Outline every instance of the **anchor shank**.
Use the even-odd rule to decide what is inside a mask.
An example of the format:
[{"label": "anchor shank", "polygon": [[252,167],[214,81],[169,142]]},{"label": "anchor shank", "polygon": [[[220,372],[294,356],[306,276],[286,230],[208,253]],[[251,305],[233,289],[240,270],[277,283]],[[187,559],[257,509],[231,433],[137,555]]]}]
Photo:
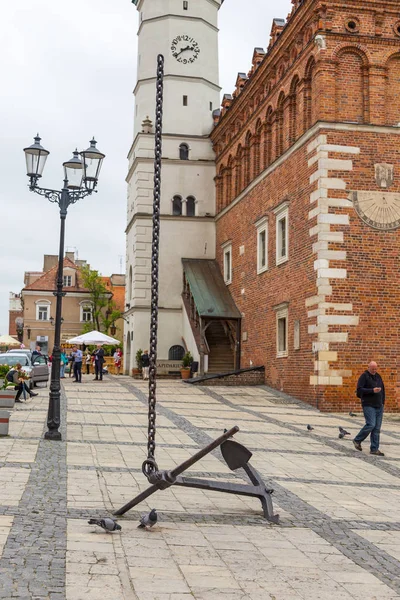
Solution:
[{"label": "anchor shank", "polygon": [[194,455],[178,466],[174,469],[170,471],[170,477],[175,478],[204,457],[218,447],[225,441],[234,435],[239,431],[239,427],[235,426]]},{"label": "anchor shank", "polygon": [[121,508],[113,513],[116,516],[120,516],[124,514],[132,508],[153,494],[160,489],[158,485],[153,485],[148,488],[137,496],[132,500]]}]

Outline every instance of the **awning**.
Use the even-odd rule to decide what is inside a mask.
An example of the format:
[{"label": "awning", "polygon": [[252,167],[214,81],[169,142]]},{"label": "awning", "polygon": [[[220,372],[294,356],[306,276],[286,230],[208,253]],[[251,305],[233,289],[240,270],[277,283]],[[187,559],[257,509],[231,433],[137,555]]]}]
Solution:
[{"label": "awning", "polygon": [[235,303],[225,283],[216,260],[196,259],[184,259],[182,261],[184,271],[188,283],[199,315],[203,317],[225,319],[241,319],[242,316]]}]

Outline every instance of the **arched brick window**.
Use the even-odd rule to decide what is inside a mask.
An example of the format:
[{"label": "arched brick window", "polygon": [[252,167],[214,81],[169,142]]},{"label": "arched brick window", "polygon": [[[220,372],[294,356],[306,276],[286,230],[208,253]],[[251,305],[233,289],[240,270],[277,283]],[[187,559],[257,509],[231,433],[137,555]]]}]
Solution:
[{"label": "arched brick window", "polygon": [[248,185],[250,181],[251,171],[251,161],[252,157],[251,154],[252,140],[252,136],[249,131],[246,136],[245,146],[244,153],[244,188]]},{"label": "arched brick window", "polygon": [[261,161],[261,155],[262,133],[262,123],[260,119],[256,122],[256,133],[253,146],[253,177],[257,176],[261,172],[262,168]]},{"label": "arched brick window", "polygon": [[243,153],[241,145],[239,145],[236,157],[235,174],[235,195],[238,196],[242,190],[243,184]]},{"label": "arched brick window", "polygon": [[298,126],[298,97],[297,99],[298,92],[299,80],[298,76],[295,76],[291,83],[290,94],[290,107],[289,130],[289,143],[292,144],[294,143],[298,136],[297,130]]},{"label": "arched brick window", "polygon": [[368,101],[367,93],[368,83],[367,61],[362,53],[355,48],[344,48],[337,58],[337,70],[335,79],[336,83],[336,112],[338,121],[347,122],[363,123],[366,122],[366,112]]},{"label": "arched brick window", "polygon": [[232,199],[233,190],[232,189],[233,164],[233,159],[231,155],[230,155],[228,160],[228,164],[226,172],[227,173],[226,180],[226,191],[225,193],[226,203],[229,203]]},{"label": "arched brick window", "polygon": [[264,138],[264,164],[265,168],[271,164],[272,160],[272,129],[273,111],[272,107],[269,107],[267,112],[266,119],[266,130]]},{"label": "arched brick window", "polygon": [[182,215],[182,200],[181,196],[177,195],[176,194],[173,198],[172,203],[172,213],[175,217],[176,216]]},{"label": "arched brick window", "polygon": [[276,156],[279,157],[283,153],[284,149],[284,110],[285,96],[282,91],[278,100],[276,122]]},{"label": "arched brick window", "polygon": [[400,121],[400,100],[398,92],[400,85],[400,54],[396,54],[390,58],[387,64],[387,76],[385,105],[386,107],[386,123],[392,126],[397,125]]},{"label": "arched brick window", "polygon": [[313,82],[315,67],[315,61],[313,57],[309,61],[307,65],[305,74],[304,97],[304,122],[303,131],[307,131],[311,126],[314,122],[314,118],[313,101],[314,101],[313,94]]}]

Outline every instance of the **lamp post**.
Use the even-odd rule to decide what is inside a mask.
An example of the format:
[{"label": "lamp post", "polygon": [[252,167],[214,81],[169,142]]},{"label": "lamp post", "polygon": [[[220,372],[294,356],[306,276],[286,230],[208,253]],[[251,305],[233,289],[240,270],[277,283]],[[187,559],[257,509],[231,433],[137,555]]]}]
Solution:
[{"label": "lamp post", "polygon": [[51,378],[47,424],[48,430],[45,434],[45,439],[56,440],[61,440],[60,423],[60,366],[61,350],[60,345],[62,313],[63,282],[64,241],[65,237],[65,222],[69,206],[95,191],[100,171],[105,155],[96,148],[96,140],[92,140],[88,149],[80,152],[76,150],[70,160],[63,163],[64,171],[64,184],[61,191],[38,187],[38,181],[42,176],[43,171],[49,152],[40,145],[41,138],[37,134],[34,144],[24,149],[27,168],[27,175],[30,179],[29,190],[38,193],[59,206],[60,212],[60,230],[57,285],[54,295],[56,299],[56,309],[54,343],[52,358]]}]

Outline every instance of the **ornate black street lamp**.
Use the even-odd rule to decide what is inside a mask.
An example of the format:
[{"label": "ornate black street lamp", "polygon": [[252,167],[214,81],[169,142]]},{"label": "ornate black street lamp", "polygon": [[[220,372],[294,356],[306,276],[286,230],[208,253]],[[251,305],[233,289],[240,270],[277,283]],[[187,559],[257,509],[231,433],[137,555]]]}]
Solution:
[{"label": "ornate black street lamp", "polygon": [[60,362],[61,350],[60,345],[62,313],[63,282],[64,239],[65,235],[65,221],[69,206],[95,191],[102,163],[105,157],[96,147],[96,142],[93,138],[88,149],[81,152],[75,151],[72,158],[68,161],[63,163],[64,171],[64,183],[62,191],[42,188],[37,185],[39,180],[42,176],[43,171],[49,152],[40,145],[41,138],[37,134],[34,144],[24,149],[27,167],[27,175],[30,180],[29,189],[47,198],[50,202],[55,203],[59,206],[61,223],[60,232],[57,283],[57,288],[54,294],[56,298],[56,310],[54,344],[52,356],[51,382],[50,387],[48,415],[47,422],[48,430],[45,434],[45,439],[56,440],[61,440],[60,423]]}]

